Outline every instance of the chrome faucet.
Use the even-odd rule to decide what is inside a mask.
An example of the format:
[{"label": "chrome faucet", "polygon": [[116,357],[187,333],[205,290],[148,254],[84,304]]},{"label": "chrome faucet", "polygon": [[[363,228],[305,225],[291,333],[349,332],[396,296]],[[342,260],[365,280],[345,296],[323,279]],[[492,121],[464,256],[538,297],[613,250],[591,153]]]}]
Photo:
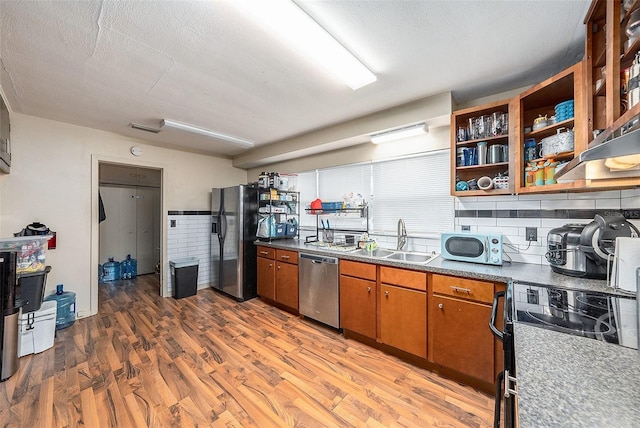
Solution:
[{"label": "chrome faucet", "polygon": [[397,246],[397,250],[402,250],[406,244],[407,242],[407,236],[406,227],[403,219],[399,219],[397,229],[398,239]]}]

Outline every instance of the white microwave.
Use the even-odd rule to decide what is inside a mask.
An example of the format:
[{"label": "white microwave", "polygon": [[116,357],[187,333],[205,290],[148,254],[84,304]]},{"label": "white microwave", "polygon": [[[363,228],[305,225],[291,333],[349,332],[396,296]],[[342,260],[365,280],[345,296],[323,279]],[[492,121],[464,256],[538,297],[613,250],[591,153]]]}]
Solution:
[{"label": "white microwave", "polygon": [[503,265],[503,242],[502,235],[498,234],[481,234],[461,233],[452,232],[441,234],[441,256],[443,259],[469,262],[493,265]]}]

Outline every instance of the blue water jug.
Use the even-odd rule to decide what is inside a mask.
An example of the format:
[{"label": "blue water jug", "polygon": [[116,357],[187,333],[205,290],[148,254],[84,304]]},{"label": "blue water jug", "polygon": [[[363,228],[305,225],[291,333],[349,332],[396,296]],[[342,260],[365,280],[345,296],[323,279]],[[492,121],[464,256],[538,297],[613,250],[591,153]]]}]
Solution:
[{"label": "blue water jug", "polygon": [[104,270],[102,265],[100,263],[98,266],[98,283],[100,284],[104,282]]},{"label": "blue water jug", "polygon": [[121,279],[129,279],[137,277],[137,261],[131,258],[131,255],[129,254],[126,259],[121,262]]},{"label": "blue water jug", "polygon": [[71,326],[75,322],[76,314],[76,309],[75,305],[76,299],[76,293],[63,291],[63,284],[58,284],[56,288],[56,293],[47,296],[44,300],[47,301],[56,301],[57,308],[56,319],[56,330],[60,330]]},{"label": "blue water jug", "polygon": [[132,256],[128,255],[127,258],[127,259],[129,263],[130,274],[129,278],[135,278],[137,275],[137,260],[130,257]]},{"label": "blue water jug", "polygon": [[112,256],[108,262],[104,263],[103,268],[104,275],[103,276],[103,281],[107,282],[108,281],[115,281],[121,279],[121,266],[120,262],[115,262]]}]

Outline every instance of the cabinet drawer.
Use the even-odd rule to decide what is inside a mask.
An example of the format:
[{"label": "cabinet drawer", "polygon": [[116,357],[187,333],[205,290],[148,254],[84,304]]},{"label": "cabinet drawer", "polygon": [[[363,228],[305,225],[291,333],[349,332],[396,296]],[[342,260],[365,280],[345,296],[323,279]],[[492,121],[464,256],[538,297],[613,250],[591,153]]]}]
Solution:
[{"label": "cabinet drawer", "polygon": [[294,264],[298,264],[298,252],[294,251],[278,249],[276,251],[276,259],[280,261]]},{"label": "cabinet drawer", "polygon": [[433,274],[432,277],[432,292],[480,302],[489,303],[493,302],[494,288],[494,284],[489,282],[442,275]]},{"label": "cabinet drawer", "polygon": [[345,275],[358,278],[367,279],[372,281],[376,281],[376,265],[371,264],[367,263],[356,262],[347,260],[340,260],[340,271],[341,275]]},{"label": "cabinet drawer", "polygon": [[259,258],[260,257],[271,259],[275,259],[275,254],[276,252],[274,248],[267,247],[263,246],[258,246],[257,250],[257,254]]},{"label": "cabinet drawer", "polygon": [[422,291],[426,291],[427,286],[426,273],[396,268],[386,267],[384,266],[380,268],[380,279],[382,283],[401,286],[404,287]]}]

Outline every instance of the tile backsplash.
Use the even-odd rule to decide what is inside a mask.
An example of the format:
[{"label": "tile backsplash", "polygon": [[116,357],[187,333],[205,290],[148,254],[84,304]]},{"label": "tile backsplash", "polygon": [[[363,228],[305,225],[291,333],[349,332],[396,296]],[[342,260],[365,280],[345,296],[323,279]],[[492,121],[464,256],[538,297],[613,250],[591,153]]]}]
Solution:
[{"label": "tile backsplash", "polygon": [[[462,231],[462,226],[468,226],[471,233],[502,233],[505,243],[504,250],[513,261],[538,264],[548,264],[545,255],[547,248],[547,234],[551,229],[570,223],[589,223],[597,213],[604,216],[615,214],[622,214],[640,229],[640,189],[595,192],[484,197],[464,197],[455,199],[455,231]],[[537,228],[538,240],[530,243],[525,240],[525,231],[528,226]]]},{"label": "tile backsplash", "polygon": [[[188,257],[195,257],[199,260],[198,275],[198,290],[209,286],[211,270],[211,252],[210,247],[211,231],[211,215],[210,211],[169,211],[167,222],[167,247],[168,261],[172,261],[178,259]],[[169,264],[167,262],[167,270],[168,288],[170,295],[173,289]]]}]

